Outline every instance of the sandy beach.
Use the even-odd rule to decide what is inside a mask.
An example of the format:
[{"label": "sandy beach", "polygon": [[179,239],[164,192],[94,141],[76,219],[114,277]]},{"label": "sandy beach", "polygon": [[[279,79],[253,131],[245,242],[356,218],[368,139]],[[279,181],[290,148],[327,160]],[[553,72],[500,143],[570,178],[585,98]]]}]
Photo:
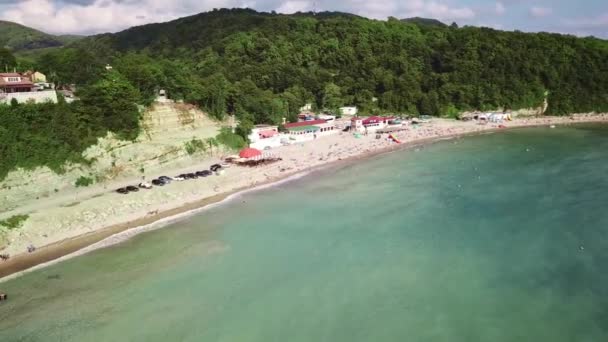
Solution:
[{"label": "sandy beach", "polygon": [[[162,226],[177,216],[222,201],[232,194],[278,181],[335,163],[342,162],[434,141],[499,130],[499,124],[490,123],[481,125],[474,121],[467,122],[442,119],[435,119],[416,127],[408,126],[406,130],[393,135],[403,142],[399,145],[385,138],[377,140],[374,133],[356,139],[351,133],[341,133],[300,144],[281,147],[272,150],[273,154],[283,159],[279,162],[253,168],[233,166],[227,169],[224,175],[173,183],[166,186],[124,195],[113,192],[116,184],[108,184],[105,191],[84,196],[76,192],[71,196],[62,196],[60,200],[48,199],[39,207],[24,202],[29,217],[21,228],[11,231],[8,236],[9,245],[1,253],[8,253],[12,257],[7,261],[0,261],[0,278],[77,252],[83,253],[119,242],[136,234],[144,229],[132,229],[144,226],[151,228]],[[608,122],[608,114],[582,114],[568,117],[523,118],[504,123],[505,129],[521,127],[561,125],[589,122]],[[202,170],[219,161],[216,156],[192,166],[191,170]],[[34,253],[26,253],[29,244],[38,247]],[[178,170],[165,170],[164,175],[176,175]],[[134,179],[135,185],[139,180]]]}]

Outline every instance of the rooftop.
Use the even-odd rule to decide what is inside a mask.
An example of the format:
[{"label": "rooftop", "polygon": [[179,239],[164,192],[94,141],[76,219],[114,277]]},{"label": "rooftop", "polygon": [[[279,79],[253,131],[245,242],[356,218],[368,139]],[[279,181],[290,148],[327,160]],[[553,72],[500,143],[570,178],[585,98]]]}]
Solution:
[{"label": "rooftop", "polygon": [[327,123],[327,121],[325,120],[313,120],[311,121],[307,121],[292,123],[288,123],[283,126],[287,129],[297,128],[296,127],[310,126]]}]

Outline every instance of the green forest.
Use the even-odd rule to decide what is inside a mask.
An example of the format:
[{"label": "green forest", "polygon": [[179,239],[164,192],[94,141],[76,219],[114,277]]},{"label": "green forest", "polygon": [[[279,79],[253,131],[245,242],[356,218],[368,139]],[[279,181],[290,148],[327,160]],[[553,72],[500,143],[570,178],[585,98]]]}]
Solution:
[{"label": "green forest", "polygon": [[[46,153],[32,155],[27,163],[10,163],[5,168],[6,160],[24,158],[19,142],[38,134],[41,142],[47,139],[63,158],[77,158],[78,152],[109,130],[132,138],[138,132],[138,116],[134,103],[149,105],[159,89],[166,89],[170,97],[198,105],[218,119],[234,114],[243,125],[237,132],[244,136],[253,123],[280,123],[283,116],[293,122],[301,105],[311,101],[315,108],[334,112],[343,105],[356,105],[365,113],[421,114],[437,116],[452,116],[462,110],[518,109],[541,106],[546,95],[549,101],[548,115],[565,115],[576,112],[608,111],[608,42],[592,37],[585,38],[547,33],[504,32],[486,28],[441,25],[423,20],[408,21],[391,18],[385,21],[373,20],[343,13],[299,13],[291,15],[258,12],[246,9],[221,9],[165,23],[140,26],[117,33],[87,37],[37,56],[31,66],[43,72],[57,85],[77,84],[81,100],[69,105],[24,105],[0,107],[2,175],[8,168],[18,165],[42,162]],[[60,133],[49,133],[58,120],[68,121]],[[2,63],[20,64],[5,52],[0,51]],[[119,78],[121,89],[114,89],[108,77]],[[107,63],[113,67],[112,73],[105,72]]]}]

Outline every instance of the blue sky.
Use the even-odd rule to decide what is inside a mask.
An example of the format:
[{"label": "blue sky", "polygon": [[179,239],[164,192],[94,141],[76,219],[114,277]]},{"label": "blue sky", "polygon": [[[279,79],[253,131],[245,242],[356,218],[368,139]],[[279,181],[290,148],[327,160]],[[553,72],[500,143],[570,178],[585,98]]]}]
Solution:
[{"label": "blue sky", "polygon": [[165,21],[221,7],[247,7],[265,11],[273,10],[284,13],[292,13],[297,11],[324,10],[344,11],[376,19],[385,19],[389,16],[401,18],[416,16],[435,18],[447,23],[456,22],[460,25],[488,26],[500,29],[528,31],[545,31],[574,34],[581,36],[592,35],[608,39],[608,0],[581,0],[577,1],[557,0],[505,0],[495,1],[473,0],[345,0],[341,1],[315,0],[0,0],[0,19],[14,21],[52,33],[65,33],[86,34],[117,31],[133,26],[153,22]]}]

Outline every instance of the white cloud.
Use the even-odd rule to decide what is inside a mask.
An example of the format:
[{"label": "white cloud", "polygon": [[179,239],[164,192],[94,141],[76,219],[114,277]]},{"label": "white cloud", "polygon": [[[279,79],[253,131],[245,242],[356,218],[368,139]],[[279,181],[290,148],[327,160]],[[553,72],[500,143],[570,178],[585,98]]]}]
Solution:
[{"label": "white cloud", "polygon": [[530,15],[536,18],[539,18],[546,17],[552,14],[553,12],[551,8],[543,7],[539,7],[533,6],[535,7],[530,8]]},{"label": "white cloud", "polygon": [[453,5],[451,0],[390,0],[380,1],[358,0],[331,1],[326,0],[128,0],[19,0],[0,11],[0,19],[12,21],[53,33],[95,33],[121,30],[132,26],[155,22],[161,22],[218,8],[248,7],[266,11],[275,10],[281,13],[293,13],[299,11],[312,11],[314,1],[318,10],[345,11],[372,18],[385,19],[390,16],[402,18],[416,16],[436,18],[444,21],[469,20],[476,16],[475,11],[470,7]]},{"label": "white cloud", "polygon": [[495,5],[495,13],[498,15],[503,15],[506,11],[506,9],[502,2],[497,2]]},{"label": "white cloud", "polygon": [[297,0],[293,1],[287,1],[280,5],[276,10],[277,12],[281,13],[285,13],[289,14],[299,12],[305,12],[314,10],[314,4],[310,1],[304,1]]},{"label": "white cloud", "polygon": [[240,7],[255,6],[255,2],[236,0],[181,0],[176,2],[164,0],[94,0],[86,5],[74,3],[60,5],[54,0],[23,0],[0,13],[0,19],[18,22],[27,26],[34,27],[48,32],[61,33],[93,33],[113,31],[147,23],[165,21],[207,10],[223,7]]}]

